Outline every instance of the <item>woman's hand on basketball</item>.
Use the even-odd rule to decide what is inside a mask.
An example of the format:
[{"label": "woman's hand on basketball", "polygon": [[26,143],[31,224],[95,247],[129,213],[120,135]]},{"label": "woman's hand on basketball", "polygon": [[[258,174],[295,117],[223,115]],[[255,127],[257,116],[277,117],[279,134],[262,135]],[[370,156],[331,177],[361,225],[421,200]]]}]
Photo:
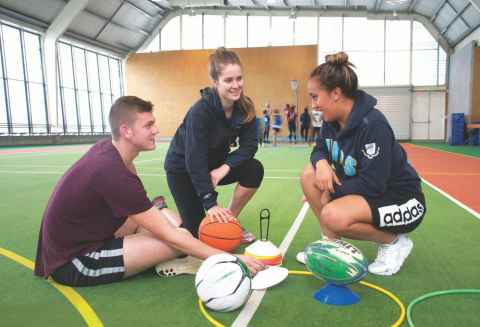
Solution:
[{"label": "woman's hand on basketball", "polygon": [[214,188],[216,188],[221,180],[229,173],[231,168],[226,164],[224,164],[219,167],[215,169],[213,169],[210,173],[211,181]]},{"label": "woman's hand on basketball", "polygon": [[329,165],[327,160],[321,160],[317,162],[316,166],[315,181],[315,185],[322,191],[328,191],[332,193],[334,192],[334,183],[341,186],[341,183],[334,171]]},{"label": "woman's hand on basketball", "polygon": [[263,270],[267,268],[266,267],[263,263],[256,259],[252,257],[244,255],[237,255],[237,257],[245,263],[249,269],[252,274],[252,276],[255,276],[258,272]]},{"label": "woman's hand on basketball", "polygon": [[235,218],[230,210],[228,209],[223,208],[217,205],[207,210],[207,212],[211,219],[213,219],[220,222],[226,223]]}]

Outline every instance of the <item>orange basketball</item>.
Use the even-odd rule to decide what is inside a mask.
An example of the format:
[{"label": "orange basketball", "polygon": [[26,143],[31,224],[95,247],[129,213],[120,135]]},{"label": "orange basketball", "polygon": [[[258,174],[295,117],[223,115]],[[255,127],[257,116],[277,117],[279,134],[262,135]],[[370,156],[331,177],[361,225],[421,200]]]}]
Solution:
[{"label": "orange basketball", "polygon": [[240,245],[242,237],[242,230],[238,220],[235,219],[225,223],[214,221],[213,222],[209,216],[206,216],[202,221],[199,227],[198,235],[201,241],[215,248],[225,251],[230,252],[236,249]]}]

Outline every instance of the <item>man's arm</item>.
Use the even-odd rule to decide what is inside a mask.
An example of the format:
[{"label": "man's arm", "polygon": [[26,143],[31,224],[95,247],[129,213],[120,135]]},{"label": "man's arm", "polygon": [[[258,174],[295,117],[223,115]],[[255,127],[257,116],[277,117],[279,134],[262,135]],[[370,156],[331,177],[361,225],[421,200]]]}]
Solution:
[{"label": "man's arm", "polygon": [[148,210],[130,217],[140,226],[151,232],[155,237],[161,240],[170,246],[184,253],[203,259],[216,254],[223,253],[223,251],[214,248],[207,245],[185,232],[173,226],[163,214],[162,212],[155,207],[153,207]]}]

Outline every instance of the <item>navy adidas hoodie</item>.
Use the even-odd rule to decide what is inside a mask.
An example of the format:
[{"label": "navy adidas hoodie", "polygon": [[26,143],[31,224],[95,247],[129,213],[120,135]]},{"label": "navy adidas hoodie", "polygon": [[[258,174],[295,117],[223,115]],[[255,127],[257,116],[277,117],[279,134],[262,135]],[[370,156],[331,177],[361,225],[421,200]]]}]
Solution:
[{"label": "navy adidas hoodie", "polygon": [[[257,131],[255,119],[244,124],[245,114],[235,103],[231,118],[227,119],[219,97],[216,91],[210,88],[206,88],[201,91],[201,99],[190,108],[171,142],[166,157],[164,167],[167,172],[174,173],[188,173],[198,196],[202,199],[203,205],[207,210],[217,204],[217,195],[211,183],[210,171],[224,164],[234,168],[254,157],[258,148]],[[239,136],[239,148],[230,153],[230,146]]]},{"label": "navy adidas hoodie", "polygon": [[420,179],[413,167],[408,163],[406,154],[395,138],[393,131],[384,115],[378,110],[374,108],[377,103],[377,99],[360,90],[356,92],[353,107],[344,129],[340,129],[340,125],[336,122],[324,122],[321,132],[311,156],[311,162],[314,167],[319,160],[325,159],[334,169],[342,185],[335,185],[335,192],[331,194],[334,199],[342,196],[354,194],[372,198],[381,196],[388,190],[414,192],[420,192]]}]

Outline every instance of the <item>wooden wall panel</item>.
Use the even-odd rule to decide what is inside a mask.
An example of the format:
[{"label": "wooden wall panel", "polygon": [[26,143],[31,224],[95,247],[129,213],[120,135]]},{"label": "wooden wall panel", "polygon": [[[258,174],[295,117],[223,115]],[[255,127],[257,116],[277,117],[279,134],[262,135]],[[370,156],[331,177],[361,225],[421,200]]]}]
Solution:
[{"label": "wooden wall panel", "polygon": [[[155,53],[135,54],[129,57],[126,64],[126,94],[135,95],[153,102],[155,106],[155,113],[160,131],[159,136],[166,137],[172,136],[189,108],[199,97],[199,90],[204,87],[210,85],[207,69],[208,61],[208,55],[214,50],[195,50],[191,51],[168,51]],[[239,55],[244,66],[245,94],[251,97],[256,105],[257,115],[260,116],[266,102],[270,102],[273,108],[282,108],[287,103],[295,104],[295,98],[290,86],[290,80],[295,79],[299,81],[299,111],[303,111],[303,107],[310,104],[306,88],[306,82],[310,73],[316,65],[317,51],[317,46],[298,46],[296,47],[275,47],[234,49]],[[286,134],[288,128],[284,127],[281,134]]]},{"label": "wooden wall panel", "polygon": [[473,83],[472,100],[472,111],[470,117],[470,121],[480,121],[480,48],[475,48],[474,63]]}]

